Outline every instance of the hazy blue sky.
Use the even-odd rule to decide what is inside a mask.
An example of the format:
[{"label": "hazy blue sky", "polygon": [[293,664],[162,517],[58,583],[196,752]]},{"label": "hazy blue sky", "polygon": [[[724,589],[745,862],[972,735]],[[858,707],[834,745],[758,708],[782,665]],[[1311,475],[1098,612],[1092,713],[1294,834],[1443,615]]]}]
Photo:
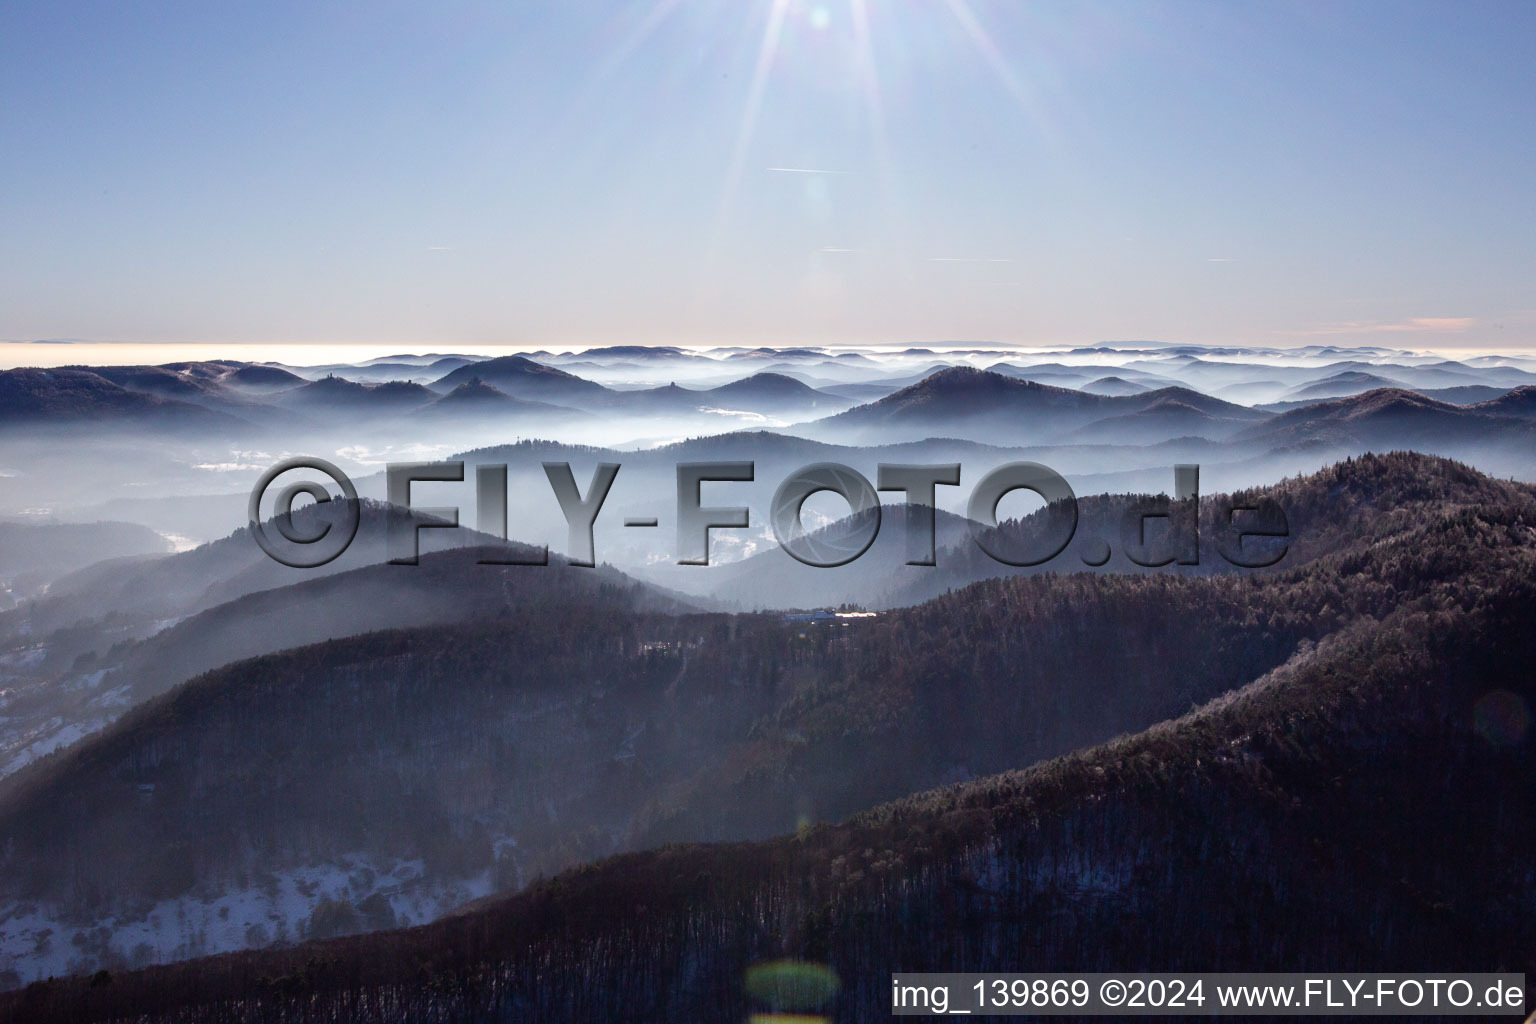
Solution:
[{"label": "hazy blue sky", "polygon": [[878,342],[972,339],[1032,344],[1130,338],[1269,344],[1373,341],[1389,345],[1532,347],[1536,332],[1536,4],[1465,2],[1034,3],[1023,0],[647,0],[635,3],[129,3],[9,0],[0,14],[0,339],[380,342],[420,348],[475,344]]}]

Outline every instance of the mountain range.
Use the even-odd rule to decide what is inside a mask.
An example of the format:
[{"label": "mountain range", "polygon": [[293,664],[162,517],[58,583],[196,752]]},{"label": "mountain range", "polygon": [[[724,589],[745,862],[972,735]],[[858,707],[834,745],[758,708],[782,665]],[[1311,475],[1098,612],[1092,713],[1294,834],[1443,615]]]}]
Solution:
[{"label": "mountain range", "polygon": [[[1298,520],[1333,524],[1333,541],[1281,570],[1241,576],[1076,575],[987,580],[911,609],[808,626],[771,616],[655,616],[616,590],[595,604],[527,606],[497,624],[361,636],[240,664],[192,681],[5,788],[0,803],[11,911],[3,943],[59,941],[74,927],[66,962],[107,964],[108,975],[35,985],[5,997],[4,1020],[172,1019],[192,1008],[206,1021],[351,1019],[356,1000],[384,1002],[414,1020],[506,1011],[579,1020],[741,1017],[752,1009],[745,966],[782,957],[827,967],[843,981],[832,1012],[862,1019],[889,1005],[884,978],[908,960],[966,970],[1006,970],[1025,955],[1065,970],[1423,970],[1532,969],[1530,842],[1529,702],[1536,492],[1442,460],[1398,454],[1352,460],[1286,486]],[[154,951],[155,915],[205,921],[173,956],[266,936],[292,893],[307,901],[302,944],[122,973]],[[334,939],[326,936],[418,920],[431,892],[474,896],[473,882],[523,887],[427,926]],[[535,874],[631,849],[540,882]],[[144,951],[117,945],[140,933]]]},{"label": "mountain range", "polygon": [[[823,1012],[864,1020],[882,1004],[868,980],[913,962],[948,967],[1381,969],[1527,966],[1530,890],[1528,619],[1536,478],[1536,360],[1331,345],[1282,351],[1127,342],[1047,353],[960,344],[903,350],[637,348],[485,356],[437,352],[310,367],[228,360],[1,371],[0,375],[0,985],[0,1019],[282,1020],[392,1018],[735,1019],[769,1011],[743,973],[764,961],[845,981]],[[878,536],[860,559],[831,570],[802,565],[779,547],[766,511],[779,484],[813,463],[839,463],[875,480],[879,465],[961,465],[961,485],[937,488],[933,567],[905,564],[926,517],[885,491]],[[253,479],[295,453],[335,461],[361,497],[299,506],[262,529],[314,531],[356,512],[357,538],[333,563],[297,571],[264,556],[245,525]],[[977,543],[1038,548],[1069,511],[1015,491],[998,502],[995,528],[966,498],[992,469],[1020,461],[1057,469],[1075,491],[1072,540],[1047,563],[1007,566]],[[748,526],[711,531],[709,566],[675,564],[679,464],[751,461],[754,479],[705,483],[703,505],[749,507]],[[583,490],[600,463],[621,464],[594,532],[599,568],[568,564],[569,533],[544,464],[566,462]],[[385,465],[446,459],[465,462],[463,482],[417,484],[414,504],[458,507],[458,516],[386,505]],[[831,543],[874,525],[828,493],[801,509],[812,538]],[[1286,535],[1237,544],[1272,568],[1233,565],[1234,523],[1260,509],[1285,516]],[[391,527],[423,529],[419,565],[389,565]],[[1199,464],[1199,504],[1169,500],[1175,465]],[[481,469],[505,466],[506,509],[479,502]],[[1248,910],[1237,916],[1195,898],[1207,879]]]}]

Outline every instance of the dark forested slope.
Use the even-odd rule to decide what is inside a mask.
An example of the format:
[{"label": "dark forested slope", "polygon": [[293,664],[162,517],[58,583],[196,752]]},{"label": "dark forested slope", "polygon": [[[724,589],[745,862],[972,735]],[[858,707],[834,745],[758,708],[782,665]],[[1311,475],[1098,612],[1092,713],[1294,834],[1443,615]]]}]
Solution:
[{"label": "dark forested slope", "polygon": [[[993,579],[878,618],[801,623],[780,616],[666,615],[623,578],[559,568],[521,571],[460,564],[473,555],[447,552],[415,569],[378,567],[306,583],[301,607],[315,614],[348,601],[348,582],[396,570],[409,585],[389,601],[442,601],[470,576],[481,583],[458,596],[484,610],[466,624],[370,634],[239,663],[194,681],[11,782],[0,802],[0,896],[15,915],[49,913],[50,928],[79,929],[71,969],[120,968],[135,962],[110,936],[135,922],[318,865],[421,863],[419,881],[505,890],[596,856],[668,842],[766,837],[836,819],[947,781],[977,779],[1151,728],[1206,703],[1204,712],[1105,750],[1167,750],[1153,758],[1098,752],[1094,771],[1139,780],[1131,823],[1065,824],[1045,860],[994,850],[994,901],[1063,899],[1052,913],[1110,924],[1100,913],[1171,914],[1159,886],[1182,870],[1172,838],[1228,854],[1230,869],[1290,887],[1272,901],[1307,911],[1304,868],[1266,861],[1303,818],[1277,824],[1206,785],[1252,783],[1266,799],[1274,766],[1321,759],[1347,792],[1311,795],[1351,800],[1356,774],[1395,764],[1397,773],[1369,783],[1371,798],[1396,808],[1411,763],[1435,764],[1482,715],[1484,735],[1509,739],[1526,683],[1514,677],[1528,629],[1492,629],[1526,614],[1536,505],[1529,487],[1490,480],[1451,462],[1401,454],[1356,460],[1272,489],[1297,526],[1295,567],[1257,575],[1083,574]],[[380,926],[396,919],[381,891],[308,893],[313,917],[289,939]],[[923,857],[949,872],[976,852],[939,837],[848,868],[860,880],[881,873],[924,892]],[[1393,673],[1401,706],[1363,718],[1321,714],[1344,688]],[[1446,789],[1414,821],[1456,799],[1502,801],[1515,776],[1490,791],[1480,763],[1423,780]],[[1247,708],[1223,755],[1199,747],[1188,784],[1172,769],[1237,707]],[[1050,812],[1068,823],[1127,797],[1117,788]],[[281,591],[246,598],[237,630],[267,601],[275,623],[287,615]],[[1499,801],[1487,828],[1521,830],[1529,823]],[[1386,904],[1378,893],[1357,911],[1374,937]],[[1093,932],[1087,924],[1052,956],[1085,955]],[[1162,836],[1155,815],[1184,815],[1188,836]],[[1463,897],[1484,923],[1501,920],[1480,891]],[[696,855],[735,879],[729,850]],[[1103,846],[1088,862],[1069,850],[1071,835]],[[1296,747],[1251,745],[1253,735],[1292,736]],[[1053,879],[1042,893],[1017,884],[1017,873]],[[786,874],[769,893],[776,900],[806,880]],[[900,813],[949,819],[922,800]],[[1453,886],[1432,863],[1421,886]],[[1105,904],[1072,902],[1108,886]],[[1455,845],[1462,831],[1420,841]],[[1316,838],[1338,844],[1340,832],[1329,825]],[[1041,782],[1019,788],[1033,807]],[[1254,679],[1247,699],[1221,702]],[[833,912],[791,902],[791,913]],[[1483,796],[1460,790],[1475,776]]]},{"label": "dark forested slope", "polygon": [[[784,957],[828,963],[844,984],[831,1009],[838,1020],[884,1019],[891,970],[1400,970],[1536,970],[1535,878],[1530,869],[1536,787],[1528,719],[1520,714],[1536,696],[1530,665],[1536,653],[1536,521],[1528,494],[1511,489],[1503,502],[1431,510],[1395,535],[1276,577],[1156,582],[1154,578],[1114,580],[1113,587],[1183,587],[1221,594],[1171,624],[1161,656],[1193,676],[1209,670],[1186,629],[1215,606],[1239,605],[1268,631],[1295,620],[1326,635],[1297,645],[1280,665],[1180,718],[1053,761],[908,797],[843,822],[756,844],[675,847],[610,859],[424,927],[36,987],[9,996],[8,1019],[83,1020],[132,1015],[146,1020],[267,1021],[625,1020],[742,1019],[753,1008],[742,982],[747,964]],[[979,635],[1008,632],[991,621],[1047,580],[994,581],[917,611]],[[969,676],[949,672],[950,704],[968,704]],[[1063,616],[1057,644],[1079,644]],[[1092,593],[1112,582],[1095,576],[1077,582]]]}]

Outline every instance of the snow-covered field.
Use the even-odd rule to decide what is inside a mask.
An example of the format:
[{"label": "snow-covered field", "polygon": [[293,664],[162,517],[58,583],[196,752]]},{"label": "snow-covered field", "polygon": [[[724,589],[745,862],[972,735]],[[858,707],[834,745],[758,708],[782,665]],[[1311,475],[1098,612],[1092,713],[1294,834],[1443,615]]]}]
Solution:
[{"label": "snow-covered field", "polygon": [[52,908],[33,902],[0,904],[0,986],[73,973],[139,966],[359,930],[425,923],[492,891],[491,873],[450,882],[425,879],[421,860],[375,865],[362,856],[348,856],[334,862],[258,878],[245,885],[163,901],[135,918],[115,917],[83,925],[62,919]]}]

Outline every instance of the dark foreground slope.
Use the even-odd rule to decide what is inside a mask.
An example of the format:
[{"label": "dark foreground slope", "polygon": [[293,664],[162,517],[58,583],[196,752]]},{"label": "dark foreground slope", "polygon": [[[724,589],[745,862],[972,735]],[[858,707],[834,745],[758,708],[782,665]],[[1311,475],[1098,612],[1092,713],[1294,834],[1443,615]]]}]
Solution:
[{"label": "dark foreground slope", "polygon": [[[629,589],[596,587],[581,600],[483,602],[482,616],[458,625],[375,633],[249,660],[211,673],[133,711],[97,736],[28,769],[0,787],[0,939],[13,982],[401,923],[419,923],[463,902],[605,855],[669,841],[762,838],[792,830],[800,820],[834,820],[921,788],[1030,763],[1174,716],[1282,662],[1315,628],[1295,612],[1279,623],[1240,581],[1198,593],[1176,578],[1066,578],[980,589],[890,617],[806,628],[777,616],[643,615]],[[1198,652],[1177,662],[1164,656],[1173,632]],[[349,573],[308,585],[327,589]]]},{"label": "dark foreground slope", "polygon": [[[808,626],[776,615],[673,617],[608,570],[476,567],[474,551],[426,556],[418,569],[378,565],[249,596],[200,614],[118,654],[101,687],[146,699],[223,660],[404,624],[418,627],[329,642],[216,670],[92,740],[0,784],[0,966],[20,978],[124,966],[431,917],[468,898],[606,854],[668,842],[765,838],[809,820],[835,820],[920,789],[1025,765],[1149,726],[1255,678],[1358,615],[1385,615],[1403,583],[1384,589],[1363,571],[1339,581],[1331,565],[1258,588],[1237,577],[1202,584],[1166,573],[995,580],[902,612]],[[1279,488],[1298,523],[1297,563],[1394,536],[1442,510],[1528,501],[1528,492],[1442,461],[1397,457],[1350,464]],[[310,913],[332,903],[379,908],[318,922]],[[313,871],[372,879],[314,889]],[[48,942],[46,932],[88,937],[70,945]],[[467,886],[466,895],[426,894],[441,885]],[[420,860],[407,879],[396,867]]]},{"label": "dark foreground slope", "polygon": [[[1515,970],[1536,971],[1536,878],[1530,869],[1536,793],[1527,710],[1535,697],[1536,513],[1528,489],[1487,483],[1502,499],[1393,508],[1394,528],[1291,572],[1262,577],[1175,580],[1080,577],[1073,613],[1143,587],[1178,614],[1152,626],[1138,654],[1203,678],[1244,657],[1243,645],[1212,651],[1198,633],[1212,608],[1254,626],[1246,641],[1299,634],[1280,664],[1179,718],[1057,760],[904,798],[835,825],[807,825],[796,836],[749,844],[674,847],[610,858],[429,926],[36,986],[9,996],[0,1017],[38,1021],[125,1018],[171,1021],[742,1020],[752,1008],[741,981],[747,964],[784,957],[828,963],[844,982],[833,1017],[868,1021],[886,1017],[892,969]],[[1053,629],[1053,645],[1085,659],[1115,650],[1103,620],[1081,626],[1038,601],[1047,579],[1011,579],[982,584],[910,613],[917,637],[999,638],[978,663],[923,661],[897,675],[916,692],[862,690],[864,704],[930,698],[912,718],[939,719],[916,734],[891,729],[886,744],[912,756],[924,741],[961,750],[982,719],[971,696],[990,656],[1023,667],[1049,650],[1006,625],[1022,609]],[[1453,472],[1457,467],[1401,456],[1359,464],[1352,473]],[[826,687],[807,696],[826,713],[827,737],[849,730],[850,704]],[[1113,668],[1080,662],[1077,689],[1103,687]],[[1062,695],[1021,690],[1019,707],[1044,715]]]}]

